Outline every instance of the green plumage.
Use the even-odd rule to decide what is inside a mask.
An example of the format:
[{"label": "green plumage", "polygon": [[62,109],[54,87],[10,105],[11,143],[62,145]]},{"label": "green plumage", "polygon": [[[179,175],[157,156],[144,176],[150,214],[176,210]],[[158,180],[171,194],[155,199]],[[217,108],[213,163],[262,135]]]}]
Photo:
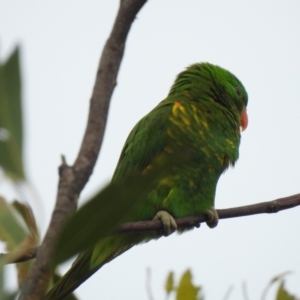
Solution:
[{"label": "green plumage", "polygon": [[[175,218],[190,216],[206,213],[213,209],[216,186],[220,176],[230,165],[234,165],[238,157],[238,151],[240,140],[240,125],[245,126],[241,122],[241,116],[247,105],[247,94],[241,82],[231,73],[219,67],[206,63],[192,65],[178,75],[167,98],[162,101],[148,114],[138,122],[131,132],[124,146],[112,180],[123,177],[133,171],[146,172],[158,158],[171,155],[180,156],[183,152],[189,159],[179,168],[171,168],[167,175],[162,179],[130,221],[152,220],[158,211],[165,211]],[[80,255],[66,274],[47,295],[45,299],[62,299],[75,289],[102,266],[134,245],[151,238],[142,234],[129,234],[108,237],[98,242],[95,247]]]}]

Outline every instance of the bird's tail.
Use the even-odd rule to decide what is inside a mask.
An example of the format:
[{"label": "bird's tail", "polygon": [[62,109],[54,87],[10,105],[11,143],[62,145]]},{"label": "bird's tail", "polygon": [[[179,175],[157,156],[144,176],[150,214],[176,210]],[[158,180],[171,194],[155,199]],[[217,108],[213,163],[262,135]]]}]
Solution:
[{"label": "bird's tail", "polygon": [[104,239],[98,242],[94,248],[87,251],[79,255],[69,270],[52,288],[44,297],[43,300],[59,300],[64,299],[86,280],[102,267],[102,266],[129,249],[135,244],[130,238],[123,236],[112,236]]}]

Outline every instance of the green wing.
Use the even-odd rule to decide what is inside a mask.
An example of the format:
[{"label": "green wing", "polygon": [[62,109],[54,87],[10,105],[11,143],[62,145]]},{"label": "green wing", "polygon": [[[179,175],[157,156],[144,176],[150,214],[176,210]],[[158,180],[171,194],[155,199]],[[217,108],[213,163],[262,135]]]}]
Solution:
[{"label": "green wing", "polygon": [[137,171],[141,172],[161,153],[167,142],[166,130],[167,120],[169,116],[171,103],[163,101],[147,115],[138,122],[129,135],[122,150],[115,172],[113,176],[113,180],[131,172]]}]

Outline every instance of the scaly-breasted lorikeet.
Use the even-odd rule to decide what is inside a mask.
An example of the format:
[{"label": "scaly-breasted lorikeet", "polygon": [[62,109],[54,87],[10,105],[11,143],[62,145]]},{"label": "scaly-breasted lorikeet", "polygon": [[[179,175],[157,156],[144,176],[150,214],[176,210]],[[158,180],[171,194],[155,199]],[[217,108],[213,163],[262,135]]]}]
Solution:
[{"label": "scaly-breasted lorikeet", "polygon": [[[176,155],[189,150],[191,154],[188,161],[178,169],[172,169],[166,177],[149,194],[147,200],[135,214],[131,221],[150,220],[154,218],[162,220],[166,235],[176,229],[176,224],[173,218],[206,214],[208,227],[216,227],[218,220],[218,216],[214,207],[214,202],[216,187],[219,177],[230,165],[234,165],[239,155],[240,129],[244,130],[248,123],[246,108],[248,100],[246,90],[240,81],[228,71],[220,67],[207,63],[198,63],[189,67],[178,75],[167,97],[135,125],[126,141],[112,180],[119,178],[133,171],[143,172],[149,168],[155,159],[163,155]],[[44,298],[53,300],[64,298],[106,263],[130,248],[134,245],[145,241],[145,235],[131,233],[131,234],[111,236],[99,241],[94,248],[81,253],[70,269]]]}]

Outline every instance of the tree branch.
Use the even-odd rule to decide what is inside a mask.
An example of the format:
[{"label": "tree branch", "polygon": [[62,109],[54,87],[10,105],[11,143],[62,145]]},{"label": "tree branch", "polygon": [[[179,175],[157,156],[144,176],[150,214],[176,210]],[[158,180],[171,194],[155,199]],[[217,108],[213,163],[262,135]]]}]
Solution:
[{"label": "tree branch", "polygon": [[[289,209],[300,205],[300,194],[296,194],[291,196],[278,199],[267,202],[263,202],[251,205],[244,206],[226,209],[221,209],[217,210],[220,219],[234,218],[264,213],[276,213],[282,210]],[[162,222],[158,220],[142,221],[126,223],[122,224],[115,230],[114,234],[125,233],[153,231],[163,230]],[[0,259],[3,258],[6,264],[26,261],[34,258],[40,247],[38,247],[7,254],[0,254]],[[201,215],[194,217],[186,217],[175,220],[177,224],[178,228],[199,227],[201,222],[202,223],[206,221],[206,215]]]},{"label": "tree branch", "polygon": [[53,246],[62,227],[68,217],[77,210],[77,200],[83,188],[91,175],[99,153],[103,138],[111,96],[116,85],[116,80],[117,76],[124,52],[126,39],[131,26],[136,16],[147,0],[121,0],[119,9],[111,34],[104,47],[97,72],[96,79],[90,103],[88,122],[79,153],[73,166],[69,166],[63,161],[59,171],[59,179],[56,203],[48,229],[39,251],[37,251],[36,261],[21,292],[20,300],[40,300],[44,294],[49,282],[51,274],[51,257]]},{"label": "tree branch", "polygon": [[0,257],[1,261],[3,259],[4,264],[8,264],[24,262],[32,259],[36,257],[37,251],[39,250],[40,246],[38,246],[38,247],[26,249],[10,253],[0,253]]},{"label": "tree branch", "polygon": [[[226,209],[218,209],[217,211],[220,219],[234,218],[258,214],[267,213],[276,213],[282,210],[288,209],[292,208],[296,206],[300,206],[300,194],[296,194],[291,196],[277,199],[272,201],[258,203],[256,204],[232,208]],[[161,221],[157,220],[158,221],[143,221],[128,223],[121,224],[120,226],[116,231],[117,233],[140,232],[158,230],[163,229]],[[186,217],[175,220],[177,224],[178,228],[193,227],[199,227],[201,223],[206,222],[206,217],[203,213],[202,215],[191,217]]]}]

